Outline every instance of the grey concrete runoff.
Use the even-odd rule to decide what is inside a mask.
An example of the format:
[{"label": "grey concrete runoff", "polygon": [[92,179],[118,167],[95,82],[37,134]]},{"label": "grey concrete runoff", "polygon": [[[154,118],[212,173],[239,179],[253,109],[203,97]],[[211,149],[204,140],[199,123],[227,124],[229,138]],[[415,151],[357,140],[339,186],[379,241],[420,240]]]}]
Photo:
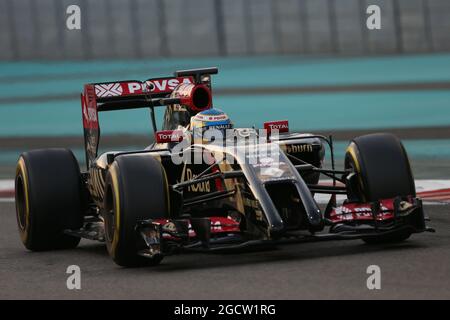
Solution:
[{"label": "grey concrete runoff", "polygon": [[[35,253],[25,250],[19,239],[15,218],[13,203],[0,203],[0,299],[218,299],[425,299],[450,299],[450,205],[426,206],[425,210],[431,219],[431,224],[438,232],[415,235],[401,245],[367,246],[358,240],[301,244],[280,247],[274,250],[235,254],[191,254],[167,257],[160,266],[134,269],[121,268],[114,264],[107,254],[103,244],[83,240],[78,248],[71,250]],[[81,270],[81,290],[68,290],[66,286],[67,277],[66,270],[69,265],[78,265]],[[378,265],[381,270],[381,290],[369,290],[366,285],[369,276],[366,272],[369,265]]]}]

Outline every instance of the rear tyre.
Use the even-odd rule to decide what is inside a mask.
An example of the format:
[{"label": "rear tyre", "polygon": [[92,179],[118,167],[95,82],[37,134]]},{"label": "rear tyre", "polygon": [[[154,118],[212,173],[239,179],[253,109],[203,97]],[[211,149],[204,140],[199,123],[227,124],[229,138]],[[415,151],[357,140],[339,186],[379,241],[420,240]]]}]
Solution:
[{"label": "rear tyre", "polygon": [[137,221],[150,219],[169,218],[169,193],[166,173],[160,162],[150,155],[145,154],[119,156],[110,167],[106,179],[106,189],[103,213],[105,224],[105,236],[108,252],[114,261],[120,266],[129,267],[156,265],[161,262],[163,256],[157,256],[153,258],[145,258],[138,255],[139,247],[142,242],[135,229]]},{"label": "rear tyre", "polygon": [[81,201],[81,178],[78,163],[71,151],[66,149],[43,149],[23,153],[19,158],[16,170],[15,187],[16,214],[21,240],[26,248],[33,251],[39,251],[57,249],[67,249],[74,248],[80,243],[80,238],[64,234],[65,229],[77,229],[82,226],[83,220]]},{"label": "rear tyre", "polygon": [[[355,199],[361,202],[370,202],[402,196],[416,196],[414,180],[408,158],[405,150],[400,140],[395,135],[384,133],[378,133],[361,136],[354,139],[347,148],[345,159],[345,169],[352,171],[356,174],[349,187],[348,199]],[[407,239],[412,233],[408,230],[400,230],[398,232],[383,236],[366,238],[362,240],[370,244],[375,244],[399,242]]]}]

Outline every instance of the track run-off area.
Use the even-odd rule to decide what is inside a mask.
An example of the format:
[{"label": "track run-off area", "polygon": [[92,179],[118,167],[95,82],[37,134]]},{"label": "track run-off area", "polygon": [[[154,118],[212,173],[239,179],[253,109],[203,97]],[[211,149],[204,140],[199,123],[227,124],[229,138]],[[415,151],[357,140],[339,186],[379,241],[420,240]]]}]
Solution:
[{"label": "track run-off area", "polygon": [[[425,233],[413,235],[410,239],[400,244],[368,246],[359,240],[306,243],[278,247],[270,250],[223,254],[189,254],[165,257],[160,266],[130,269],[118,267],[108,256],[104,244],[83,240],[76,249],[50,252],[29,252],[22,246],[17,229],[13,203],[0,203],[0,283],[2,287],[0,299],[201,299],[349,299],[450,299],[450,205],[425,205],[425,211],[432,221],[428,224],[436,229],[436,233]],[[81,290],[69,290],[65,284],[69,276],[66,272],[69,265],[78,265],[81,271]],[[372,265],[379,266],[381,273],[381,290],[371,290],[367,289],[367,268]]]},{"label": "track run-off area", "polygon": [[[450,299],[450,198],[450,180],[416,180],[417,193],[424,201],[425,214],[431,219],[428,223],[437,232],[412,235],[410,239],[400,244],[386,245],[367,245],[358,240],[298,244],[242,253],[214,254],[189,254],[166,257],[162,264],[156,267],[130,269],[118,267],[108,256],[104,244],[83,239],[77,249],[49,252],[29,252],[22,246],[17,229],[14,200],[13,180],[1,180],[0,185],[0,280],[3,289],[0,293],[0,299],[201,299],[297,299]],[[68,276],[67,269],[72,264],[81,268],[81,290],[69,290],[66,285]],[[381,290],[371,290],[367,289],[367,268],[374,265],[381,268]],[[323,206],[327,201],[328,197],[315,197]]]}]

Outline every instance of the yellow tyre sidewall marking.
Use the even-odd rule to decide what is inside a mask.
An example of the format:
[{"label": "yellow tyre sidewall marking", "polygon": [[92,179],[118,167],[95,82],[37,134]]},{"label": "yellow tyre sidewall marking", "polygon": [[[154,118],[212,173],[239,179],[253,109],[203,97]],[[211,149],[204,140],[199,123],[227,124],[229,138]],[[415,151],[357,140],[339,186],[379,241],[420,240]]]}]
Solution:
[{"label": "yellow tyre sidewall marking", "polygon": [[[355,168],[358,175],[358,178],[362,189],[361,191],[365,190],[364,189],[364,186],[362,178],[361,169],[361,168],[360,164],[356,155],[355,144],[352,142],[348,147],[346,151],[347,152],[349,153],[353,160],[356,166],[356,168]],[[365,196],[363,193],[363,199],[365,202]]]},{"label": "yellow tyre sidewall marking", "polygon": [[[16,170],[16,176],[20,174],[21,172],[23,186],[25,195],[25,223],[24,228],[20,234],[23,242],[27,242],[26,241],[28,237],[28,232],[30,220],[30,211],[28,187],[28,180],[26,168],[24,159],[21,157],[18,162],[18,164]],[[19,225],[19,229],[21,229],[20,227]]]},{"label": "yellow tyre sidewall marking", "polygon": [[120,212],[121,214],[120,205],[120,198],[118,178],[117,169],[117,165],[113,164],[110,168],[110,173],[112,181],[113,191],[114,209],[114,213],[115,225],[113,239],[111,245],[111,253],[115,258],[117,245],[119,240],[120,226]]}]

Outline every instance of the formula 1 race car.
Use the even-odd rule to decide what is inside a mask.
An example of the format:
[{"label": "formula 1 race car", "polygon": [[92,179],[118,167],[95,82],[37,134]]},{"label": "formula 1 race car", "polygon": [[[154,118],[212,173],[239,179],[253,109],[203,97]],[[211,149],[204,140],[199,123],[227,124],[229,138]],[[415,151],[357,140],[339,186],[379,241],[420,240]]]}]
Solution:
[{"label": "formula 1 race car", "polygon": [[[385,133],[365,135],[353,139],[346,150],[344,169],[335,169],[332,137],[301,133],[290,133],[288,121],[268,121],[262,131],[254,128],[234,128],[226,113],[212,107],[211,75],[217,73],[217,68],[176,71],[174,77],[144,80],[86,84],[81,97],[87,169],[80,172],[79,164],[71,151],[66,149],[48,149],[23,152],[18,161],[15,182],[16,213],[21,238],[26,248],[34,251],[75,248],[82,238],[106,242],[108,252],[114,261],[122,266],[156,265],[164,256],[184,252],[211,252],[237,250],[250,247],[325,240],[360,239],[370,244],[400,242],[414,234],[433,230],[426,226],[421,199],[416,198],[414,181],[406,152],[398,137]],[[132,108],[148,108],[155,135],[154,143],[141,150],[98,154],[100,135],[98,112]],[[161,131],[157,129],[155,111],[156,107],[166,107]],[[330,194],[329,203],[321,208],[315,199],[316,194]],[[325,149],[330,150],[329,168],[324,168]],[[215,134],[207,136],[204,128],[215,129]],[[338,204],[336,195],[345,195],[346,199]]]}]

